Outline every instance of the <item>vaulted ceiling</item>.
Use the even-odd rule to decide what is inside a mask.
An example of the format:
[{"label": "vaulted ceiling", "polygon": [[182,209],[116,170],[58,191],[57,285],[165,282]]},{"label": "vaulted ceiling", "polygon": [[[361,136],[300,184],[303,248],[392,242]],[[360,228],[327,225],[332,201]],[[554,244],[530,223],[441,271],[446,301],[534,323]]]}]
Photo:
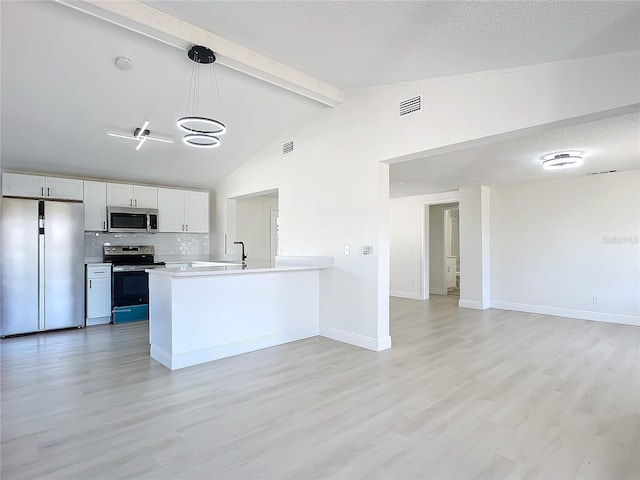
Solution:
[{"label": "vaulted ceiling", "polygon": [[[4,2],[0,5],[1,27],[1,156],[3,169],[27,170],[208,189],[274,140],[320,110],[331,107],[232,68],[222,61],[216,67],[222,110],[215,113],[229,126],[220,149],[204,150],[184,146],[174,121],[185,113],[192,65],[184,50],[76,9],[100,10],[100,2]],[[325,83],[336,91],[450,75],[639,50],[640,3],[634,2],[433,2],[411,1],[383,2],[215,1],[149,1],[138,4],[141,10],[151,8],[192,25],[183,32],[200,27],[307,75],[307,82]],[[638,126],[638,116],[626,110],[622,119],[563,130],[522,141],[503,141],[479,151],[468,150],[449,158],[430,157],[390,167],[393,194],[438,192],[466,179],[449,166],[473,163],[473,158],[493,158],[499,165],[507,156],[532,154],[531,143],[539,150],[587,137],[602,147],[617,133],[628,145],[625,167],[631,164],[629,137]],[[133,142],[106,136],[107,131],[131,132],[148,118],[151,134],[176,140],[174,144],[146,143],[138,152]],[[490,181],[530,178],[521,171],[491,179],[483,169],[472,171],[472,178]],[[128,56],[134,63],[130,71],[118,70],[113,62],[117,56]],[[423,172],[429,164],[430,178],[406,188],[408,178]],[[441,171],[443,179],[432,176]]]}]

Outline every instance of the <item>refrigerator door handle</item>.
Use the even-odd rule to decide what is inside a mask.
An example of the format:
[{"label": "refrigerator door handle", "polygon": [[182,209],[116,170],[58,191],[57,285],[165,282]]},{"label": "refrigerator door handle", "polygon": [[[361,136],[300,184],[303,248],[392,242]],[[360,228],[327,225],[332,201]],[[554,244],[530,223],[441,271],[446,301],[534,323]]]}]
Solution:
[{"label": "refrigerator door handle", "polygon": [[44,234],[39,234],[38,254],[39,258],[38,287],[38,301],[39,305],[38,326],[39,331],[45,329],[45,252],[45,239]]}]

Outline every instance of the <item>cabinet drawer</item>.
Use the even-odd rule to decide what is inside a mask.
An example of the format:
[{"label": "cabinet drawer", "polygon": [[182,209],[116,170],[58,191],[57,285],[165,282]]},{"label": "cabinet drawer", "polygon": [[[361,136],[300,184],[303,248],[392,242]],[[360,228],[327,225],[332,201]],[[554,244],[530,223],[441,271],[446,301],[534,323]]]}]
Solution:
[{"label": "cabinet drawer", "polygon": [[107,278],[111,276],[111,266],[93,266],[89,265],[87,268],[87,278],[92,279]]}]

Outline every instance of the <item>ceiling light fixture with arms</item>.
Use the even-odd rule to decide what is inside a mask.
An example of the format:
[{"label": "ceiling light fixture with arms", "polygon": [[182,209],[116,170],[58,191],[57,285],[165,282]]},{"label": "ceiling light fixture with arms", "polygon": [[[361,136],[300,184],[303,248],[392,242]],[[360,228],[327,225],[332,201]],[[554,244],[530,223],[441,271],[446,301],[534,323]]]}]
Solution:
[{"label": "ceiling light fixture with arms", "polygon": [[146,141],[149,140],[167,143],[174,143],[173,140],[156,137],[151,137],[150,132],[147,128],[149,124],[149,120],[146,120],[142,126],[134,130],[133,135],[129,135],[110,132],[107,133],[107,135],[119,138],[123,138],[137,141],[138,143],[136,150],[139,150]]},{"label": "ceiling light fixture with arms", "polygon": [[216,59],[214,52],[207,47],[194,45],[188,52],[188,56],[193,62],[187,105],[187,111],[185,116],[178,119],[177,123],[178,127],[187,133],[183,138],[183,142],[190,146],[200,148],[214,148],[220,145],[219,135],[226,133],[226,127],[222,122],[211,117],[194,114],[198,92],[200,86],[198,64],[210,65],[209,75],[211,86],[212,101],[215,111],[215,98],[217,97],[220,113],[222,113],[222,107],[213,64]]}]

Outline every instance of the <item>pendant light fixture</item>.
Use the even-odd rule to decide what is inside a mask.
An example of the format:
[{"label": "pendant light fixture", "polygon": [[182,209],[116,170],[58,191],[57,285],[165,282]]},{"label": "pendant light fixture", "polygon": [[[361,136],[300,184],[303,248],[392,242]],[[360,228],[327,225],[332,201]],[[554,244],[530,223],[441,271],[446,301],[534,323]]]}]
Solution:
[{"label": "pendant light fixture", "polygon": [[200,65],[208,65],[212,100],[212,107],[215,107],[215,98],[222,114],[221,102],[213,65],[216,59],[214,52],[207,47],[194,45],[188,52],[188,57],[193,61],[193,65],[187,102],[187,111],[185,116],[178,119],[177,124],[180,129],[187,133],[182,139],[186,145],[198,148],[214,148],[220,145],[219,135],[226,133],[226,127],[222,122],[211,117],[195,114],[196,108],[199,112],[204,112],[204,106],[196,103],[200,87]]}]

